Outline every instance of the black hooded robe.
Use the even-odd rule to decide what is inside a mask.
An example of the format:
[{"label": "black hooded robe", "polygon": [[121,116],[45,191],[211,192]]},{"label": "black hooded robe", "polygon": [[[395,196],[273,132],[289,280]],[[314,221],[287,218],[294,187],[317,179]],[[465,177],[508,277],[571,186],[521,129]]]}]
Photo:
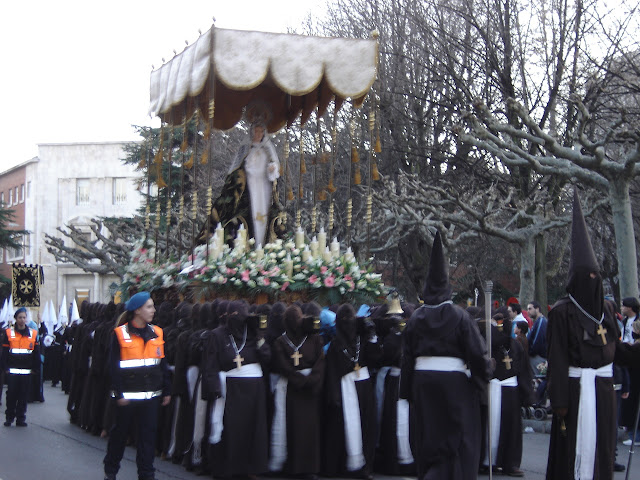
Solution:
[{"label": "black hooded robe", "polygon": [[[343,415],[341,378],[354,370],[355,364],[342,352],[346,347],[340,335],[332,340],[327,352],[326,361],[325,390],[325,424],[322,474],[329,476],[337,476],[347,473],[346,466],[345,424]],[[369,474],[373,466],[376,442],[376,419],[374,385],[375,381],[371,370],[381,359],[382,353],[380,343],[373,343],[363,340],[358,364],[362,367],[369,367],[369,379],[355,382],[360,414],[363,449],[365,460],[363,475]]]},{"label": "black hooded robe", "polygon": [[[568,479],[574,477],[575,452],[580,391],[580,378],[570,378],[568,372],[570,366],[596,369],[613,362],[616,350],[616,340],[619,336],[617,323],[610,311],[606,307],[603,327],[607,329],[606,338],[607,342],[604,346],[601,336],[596,333],[598,325],[579,311],[567,297],[557,302],[549,313],[549,320],[547,332],[548,357],[547,386],[552,408],[567,408],[568,412],[564,419],[564,432],[562,428],[563,421],[555,415],[553,416],[546,479]],[[616,437],[616,401],[613,386],[613,378],[596,377],[596,428],[597,432],[595,462],[593,473],[593,479],[613,479]]]},{"label": "black hooded robe", "polygon": [[[220,442],[210,446],[209,458],[213,477],[227,478],[239,475],[256,475],[268,471],[268,440],[265,385],[263,377],[245,378],[227,377],[226,382],[226,393],[222,436]],[[208,337],[208,342],[203,352],[202,375],[202,399],[207,400],[215,400],[222,394],[219,372],[223,371],[227,372],[238,367],[234,361],[236,353],[229,338],[230,333],[226,325],[215,329]],[[265,365],[269,363],[271,355],[270,347],[265,343],[258,349],[256,336],[249,331],[245,345],[240,353],[244,360],[241,365],[258,364]]]},{"label": "black hooded robe", "polygon": [[[479,396],[488,381],[488,364],[485,357],[486,347],[476,324],[464,310],[448,303],[438,306],[425,305],[416,310],[410,319],[403,335],[403,365],[401,375],[400,397],[410,400],[410,424],[414,458],[416,463],[417,475],[419,480],[444,479],[464,480],[477,478],[481,440]],[[427,370],[415,370],[415,360],[423,356],[457,357],[464,361],[471,372],[471,378],[462,372],[447,372]]]},{"label": "black hooded robe", "polygon": [[[322,392],[325,370],[325,361],[322,340],[319,335],[310,335],[298,351],[303,356],[299,360],[299,366],[294,366],[292,356],[293,350],[282,336],[274,341],[272,364],[275,372],[287,378],[286,413],[287,458],[283,471],[290,475],[309,474],[319,473],[321,456],[320,448],[321,444],[321,408]],[[311,368],[311,373],[306,376],[297,371]]]},{"label": "black hooded robe", "polygon": [[[523,432],[522,425],[521,406],[533,404],[532,376],[528,356],[519,342],[507,334],[498,331],[494,328],[492,336],[492,357],[496,363],[493,377],[501,381],[516,376],[518,384],[517,388],[502,386],[500,431],[496,458],[492,459],[495,466],[499,467],[506,473],[519,469],[521,463],[523,444]],[[508,355],[510,362],[504,361]]]}]

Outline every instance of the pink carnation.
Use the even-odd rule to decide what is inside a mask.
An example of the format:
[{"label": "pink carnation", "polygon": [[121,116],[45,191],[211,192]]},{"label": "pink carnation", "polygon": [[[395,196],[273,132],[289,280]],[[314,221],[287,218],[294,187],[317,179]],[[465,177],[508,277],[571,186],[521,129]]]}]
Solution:
[{"label": "pink carnation", "polygon": [[345,273],[344,272],[344,266],[340,266],[335,269],[341,274]]},{"label": "pink carnation", "polygon": [[263,280],[263,284],[266,286],[270,285],[270,279],[268,277],[264,277]]},{"label": "pink carnation", "polygon": [[247,282],[248,282],[250,277],[249,276],[249,270],[245,270],[244,272],[243,270],[241,277],[242,281]]},{"label": "pink carnation", "polygon": [[309,281],[310,284],[316,283],[318,280],[318,278],[315,274],[311,276],[308,281]]},{"label": "pink carnation", "polygon": [[324,279],[324,285],[329,288],[333,287],[335,284],[335,277],[332,275]]},{"label": "pink carnation", "polygon": [[347,281],[352,280],[352,279],[351,275],[345,275],[344,278]]},{"label": "pink carnation", "polygon": [[281,291],[285,291],[287,289],[290,284],[291,283],[287,281],[282,285],[281,290]]},{"label": "pink carnation", "polygon": [[322,274],[326,273],[328,269],[326,266],[322,266],[320,270]]}]

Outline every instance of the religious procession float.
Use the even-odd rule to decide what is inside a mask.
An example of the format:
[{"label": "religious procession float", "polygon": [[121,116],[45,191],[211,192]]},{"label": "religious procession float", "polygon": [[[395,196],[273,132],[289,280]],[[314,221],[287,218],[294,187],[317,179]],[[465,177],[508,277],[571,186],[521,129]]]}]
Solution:
[{"label": "religious procession float", "polygon": [[[344,301],[369,302],[383,299],[387,290],[370,262],[369,239],[372,216],[372,182],[379,178],[375,157],[380,151],[375,95],[370,95],[367,113],[362,107],[377,77],[378,43],[376,31],[367,39],[332,38],[221,29],[213,27],[151,74],[150,112],[161,119],[162,138],[182,132],[181,153],[190,148],[190,155],[172,155],[172,149],[161,145],[148,161],[148,183],[158,185],[154,214],[151,207],[152,193],[147,196],[144,239],[133,246],[122,286],[125,297],[137,290],[178,291],[200,301],[219,297],[269,301],[316,300],[324,304]],[[194,177],[210,176],[224,168],[216,163],[213,131],[227,131],[243,120],[249,126],[250,141],[240,147],[219,194],[209,185],[204,192],[206,221],[199,233],[192,232],[192,247],[180,255],[163,254],[160,243],[182,233],[180,221],[186,214],[195,221],[198,217],[198,191],[182,192],[176,204],[169,193],[173,164]],[[366,245],[357,256],[352,249],[354,199],[361,205],[365,217]],[[351,152],[341,164],[336,143],[339,129],[347,134]],[[339,240],[334,215],[338,207],[344,212]],[[280,132],[280,153],[276,150],[267,135]],[[347,190],[345,205],[335,205],[344,198],[335,195],[339,183]],[[346,122],[338,119],[339,111],[349,108]],[[311,192],[304,192],[304,182],[312,182]],[[191,148],[189,130],[195,125]],[[205,139],[206,146],[198,145],[197,138]],[[302,201],[312,197],[311,207]],[[357,119],[366,128],[356,128]]]}]

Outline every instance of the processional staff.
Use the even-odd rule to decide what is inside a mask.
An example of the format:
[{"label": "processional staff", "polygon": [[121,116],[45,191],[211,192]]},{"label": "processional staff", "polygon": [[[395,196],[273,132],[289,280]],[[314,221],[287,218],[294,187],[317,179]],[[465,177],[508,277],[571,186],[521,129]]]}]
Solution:
[{"label": "processional staff", "polygon": [[[485,327],[487,343],[488,358],[492,359],[491,330],[491,314],[492,294],[493,282],[489,280],[484,283],[485,309]],[[489,479],[493,478],[492,472],[493,458],[491,444],[492,446],[492,433],[491,428],[488,428],[488,442],[487,446],[489,470]],[[487,424],[491,426],[492,418],[492,405],[491,390],[489,387],[487,396],[488,400],[488,420]]]}]

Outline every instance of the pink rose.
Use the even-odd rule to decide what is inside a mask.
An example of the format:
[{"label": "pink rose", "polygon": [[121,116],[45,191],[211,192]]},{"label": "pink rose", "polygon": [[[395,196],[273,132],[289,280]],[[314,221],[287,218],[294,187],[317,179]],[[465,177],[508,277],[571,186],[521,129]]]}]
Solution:
[{"label": "pink rose", "polygon": [[241,278],[243,282],[248,282],[249,280],[249,270],[246,270],[242,272]]},{"label": "pink rose", "polygon": [[320,270],[322,274],[326,273],[328,269],[326,266],[322,266]]},{"label": "pink rose", "polygon": [[286,281],[282,286],[280,290],[283,291],[285,291],[288,287],[290,284],[290,282]]},{"label": "pink rose", "polygon": [[266,286],[270,285],[270,279],[268,277],[264,277],[263,280],[263,284]]},{"label": "pink rose", "polygon": [[349,275],[345,275],[344,278],[347,281],[352,280],[352,277]]},{"label": "pink rose", "polygon": [[318,280],[318,278],[315,274],[311,276],[308,281],[309,281],[310,284],[316,283]]},{"label": "pink rose", "polygon": [[332,275],[324,279],[324,285],[329,288],[333,287],[335,284],[335,277]]}]

